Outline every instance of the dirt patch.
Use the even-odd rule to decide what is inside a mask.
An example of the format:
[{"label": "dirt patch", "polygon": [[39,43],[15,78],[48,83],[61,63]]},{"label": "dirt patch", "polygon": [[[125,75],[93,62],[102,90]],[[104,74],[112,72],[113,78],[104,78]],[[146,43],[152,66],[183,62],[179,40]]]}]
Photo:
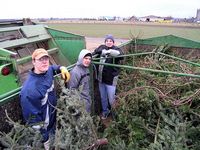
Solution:
[{"label": "dirt patch", "polygon": [[[100,38],[90,37],[85,37],[86,41],[86,47],[87,49],[92,51],[99,46],[99,45],[104,44],[104,38]],[[115,45],[119,45],[128,41],[127,39],[115,39]]]}]

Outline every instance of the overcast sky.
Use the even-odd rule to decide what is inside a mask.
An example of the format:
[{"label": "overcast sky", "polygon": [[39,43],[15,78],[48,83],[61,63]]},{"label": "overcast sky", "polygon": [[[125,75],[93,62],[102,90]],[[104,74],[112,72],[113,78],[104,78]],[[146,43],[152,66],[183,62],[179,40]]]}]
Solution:
[{"label": "overcast sky", "polygon": [[52,17],[59,18],[96,18],[102,16],[113,16],[126,17],[135,16],[140,17],[150,15],[162,16],[163,17],[168,16],[185,18],[192,17],[196,17],[196,12],[199,7],[200,9],[200,0],[1,0],[0,19],[12,19],[17,18],[15,19],[28,18],[48,18]]}]

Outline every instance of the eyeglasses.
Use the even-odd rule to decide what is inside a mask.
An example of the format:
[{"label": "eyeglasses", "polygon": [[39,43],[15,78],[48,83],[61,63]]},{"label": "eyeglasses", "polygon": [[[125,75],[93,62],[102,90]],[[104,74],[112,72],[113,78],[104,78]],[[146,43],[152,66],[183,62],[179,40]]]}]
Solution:
[{"label": "eyeglasses", "polygon": [[49,61],[49,57],[48,56],[44,56],[38,59],[34,59],[36,60],[40,61],[38,62]]}]

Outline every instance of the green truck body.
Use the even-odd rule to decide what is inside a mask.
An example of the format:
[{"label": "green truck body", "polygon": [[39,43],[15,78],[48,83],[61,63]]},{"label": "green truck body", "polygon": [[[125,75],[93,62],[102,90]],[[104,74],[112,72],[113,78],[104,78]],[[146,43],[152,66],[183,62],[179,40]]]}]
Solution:
[{"label": "green truck body", "polygon": [[50,64],[58,64],[66,66],[70,65],[76,62],[79,52],[84,49],[86,45],[84,36],[78,35],[73,34],[62,31],[56,30],[43,25],[21,25],[23,26],[1,27],[0,30],[0,86],[1,84],[0,92],[0,105],[12,99],[12,97],[17,96],[21,86],[26,78],[29,70],[32,68],[31,55],[33,51],[37,48],[45,48],[49,53],[51,55]]}]

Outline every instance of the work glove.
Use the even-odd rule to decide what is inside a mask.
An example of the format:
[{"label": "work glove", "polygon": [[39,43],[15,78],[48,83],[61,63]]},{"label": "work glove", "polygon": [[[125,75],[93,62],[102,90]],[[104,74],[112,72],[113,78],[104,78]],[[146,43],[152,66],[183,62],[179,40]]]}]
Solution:
[{"label": "work glove", "polygon": [[61,66],[60,68],[61,72],[61,76],[64,81],[67,82],[68,82],[70,78],[70,74],[66,68],[67,67]]},{"label": "work glove", "polygon": [[114,57],[118,56],[119,54],[120,56],[120,52],[117,50],[111,49],[107,50],[103,49],[102,52],[102,56],[104,56],[108,55]]},{"label": "work glove", "polygon": [[105,56],[110,54],[110,50],[103,49],[102,52],[102,54],[100,55]]},{"label": "work glove", "polygon": [[110,56],[115,57],[121,54],[120,53],[118,50],[111,49],[109,50],[110,52]]}]

